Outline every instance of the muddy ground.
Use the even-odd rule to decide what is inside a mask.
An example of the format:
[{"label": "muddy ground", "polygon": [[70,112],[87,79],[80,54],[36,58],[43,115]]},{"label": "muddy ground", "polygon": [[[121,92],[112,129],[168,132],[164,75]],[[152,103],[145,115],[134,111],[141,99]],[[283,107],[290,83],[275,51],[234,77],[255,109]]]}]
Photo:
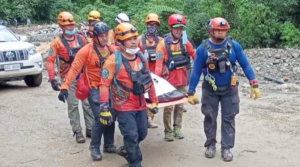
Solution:
[{"label": "muddy ground", "polygon": [[[236,146],[233,150],[235,157],[234,161],[227,163],[223,162],[220,157],[219,144],[217,154],[214,159],[205,159],[204,154],[205,149],[203,146],[205,139],[203,128],[203,116],[200,110],[200,105],[195,107],[187,105],[188,111],[184,116],[184,121],[183,132],[185,135],[185,139],[168,143],[163,140],[164,135],[163,131],[162,116],[162,112],[158,113],[155,120],[159,125],[159,129],[150,129],[147,138],[141,144],[144,159],[143,163],[143,167],[220,167],[300,167],[300,137],[299,133],[300,129],[300,94],[287,94],[278,92],[267,92],[262,90],[262,98],[256,101],[249,99],[248,94],[245,96],[241,93],[241,98],[240,113],[236,119]],[[47,77],[44,77],[43,83],[40,87],[34,88],[27,88],[23,82],[13,82],[8,85],[1,85],[0,90],[0,167],[12,167],[16,166],[21,167],[69,167],[95,166],[108,167],[121,167],[126,166],[125,160],[117,155],[103,154],[103,160],[99,162],[94,162],[90,157],[88,148],[90,140],[89,138],[85,144],[77,144],[73,138],[67,115],[67,106],[57,99],[58,92],[53,92],[50,85],[47,81]],[[117,127],[116,136],[116,146],[122,145],[122,137]],[[220,125],[219,123],[218,138],[220,142]],[[199,86],[197,94],[199,98],[201,93]],[[83,118],[81,123],[84,128]]]}]

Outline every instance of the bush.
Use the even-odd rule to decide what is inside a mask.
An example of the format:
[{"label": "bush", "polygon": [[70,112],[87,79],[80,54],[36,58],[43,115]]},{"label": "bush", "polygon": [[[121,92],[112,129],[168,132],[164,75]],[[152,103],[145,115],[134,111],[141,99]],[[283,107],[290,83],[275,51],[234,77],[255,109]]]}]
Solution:
[{"label": "bush", "polygon": [[229,33],[235,40],[239,41],[244,48],[261,47],[298,47],[299,39],[299,31],[298,29],[300,21],[298,17],[300,13],[300,8],[297,6],[298,0],[229,0],[142,0],[72,0],[72,4],[70,0],[14,0],[15,1],[2,0],[0,4],[0,19],[5,18],[9,20],[16,18],[20,21],[29,18],[34,22],[55,22],[58,12],[65,11],[69,11],[74,14],[76,21],[86,21],[89,11],[94,10],[99,10],[105,22],[113,29],[115,26],[115,18],[118,13],[123,12],[129,15],[133,24],[138,30],[140,34],[145,33],[145,27],[144,20],[147,14],[151,12],[156,13],[160,16],[161,23],[159,31],[160,35],[167,33],[168,29],[167,21],[170,14],[175,13],[179,13],[184,15],[187,21],[187,25],[186,29],[190,37],[195,41],[196,45],[200,44],[202,40],[208,37],[208,35],[204,25],[208,19],[217,16],[227,18],[231,26]]},{"label": "bush", "polygon": [[280,25],[281,38],[280,36],[280,38],[283,42],[282,46],[285,48],[299,48],[300,38],[300,30],[295,27],[291,22],[287,21],[284,24]]}]

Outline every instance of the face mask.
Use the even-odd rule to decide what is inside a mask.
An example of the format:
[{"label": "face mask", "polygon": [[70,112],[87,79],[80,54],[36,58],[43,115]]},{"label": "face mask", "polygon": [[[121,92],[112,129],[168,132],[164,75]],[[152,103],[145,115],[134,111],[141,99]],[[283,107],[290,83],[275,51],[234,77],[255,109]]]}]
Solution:
[{"label": "face mask", "polygon": [[147,34],[151,34],[152,35],[157,34],[157,28],[149,27],[147,27]]},{"label": "face mask", "polygon": [[134,49],[132,49],[126,48],[126,53],[131,54],[133,55],[137,53],[140,49],[138,47]]},{"label": "face mask", "polygon": [[76,31],[75,27],[72,31],[66,30],[65,29],[65,34],[68,35],[72,36],[73,35],[74,35]]}]

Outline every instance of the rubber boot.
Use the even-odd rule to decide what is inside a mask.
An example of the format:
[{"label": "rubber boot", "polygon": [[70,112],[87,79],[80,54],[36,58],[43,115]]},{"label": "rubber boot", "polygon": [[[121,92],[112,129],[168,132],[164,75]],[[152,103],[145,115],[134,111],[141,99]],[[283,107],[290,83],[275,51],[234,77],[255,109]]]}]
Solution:
[{"label": "rubber boot", "polygon": [[222,151],[221,149],[221,154],[223,161],[228,162],[232,161],[233,159],[233,155],[230,150],[231,149],[223,149]]},{"label": "rubber boot", "polygon": [[103,152],[108,153],[116,153],[117,151],[117,149],[115,145],[113,144],[105,144],[103,148]]},{"label": "rubber boot", "polygon": [[91,152],[91,157],[92,157],[94,161],[98,161],[102,160],[102,157],[101,152],[99,147],[95,147],[91,146],[89,148]]},{"label": "rubber boot", "polygon": [[117,149],[117,154],[122,157],[126,159],[127,162],[129,162],[128,159],[128,155],[124,147],[125,146],[122,146]]},{"label": "rubber boot", "polygon": [[206,148],[205,155],[206,158],[214,158],[216,153],[216,148],[215,144],[211,145],[210,145]]},{"label": "rubber boot", "polygon": [[76,137],[77,144],[78,143],[85,143],[85,139],[81,131],[77,132],[74,132],[73,138],[75,135]]}]

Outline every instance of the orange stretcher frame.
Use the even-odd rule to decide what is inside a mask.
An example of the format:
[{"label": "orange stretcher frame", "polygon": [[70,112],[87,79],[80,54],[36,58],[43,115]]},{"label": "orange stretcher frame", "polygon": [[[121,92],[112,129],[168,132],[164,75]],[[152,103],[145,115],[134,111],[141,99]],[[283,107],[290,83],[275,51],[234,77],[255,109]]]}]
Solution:
[{"label": "orange stretcher frame", "polygon": [[[161,103],[158,104],[158,108],[161,108],[174,105],[188,102],[188,98],[187,97],[174,101],[169,102]],[[150,108],[151,106],[151,104],[149,103],[147,103],[147,108]]]}]

